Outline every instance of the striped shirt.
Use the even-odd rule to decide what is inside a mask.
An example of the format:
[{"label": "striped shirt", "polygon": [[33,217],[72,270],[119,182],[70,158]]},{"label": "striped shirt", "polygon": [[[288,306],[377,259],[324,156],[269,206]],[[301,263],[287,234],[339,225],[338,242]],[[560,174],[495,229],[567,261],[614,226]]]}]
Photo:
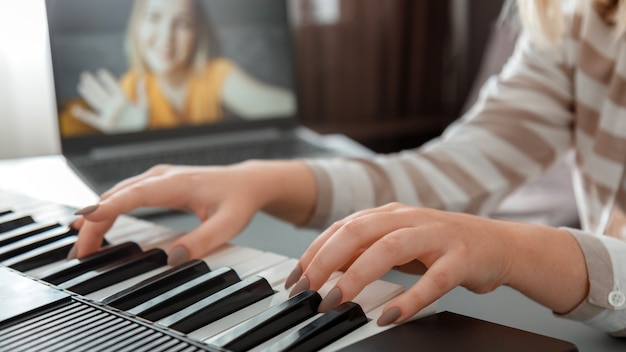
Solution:
[{"label": "striped shirt", "polygon": [[499,74],[487,81],[476,104],[438,138],[417,149],[365,159],[332,159],[307,161],[316,176],[319,192],[316,209],[309,226],[323,227],[358,210],[379,206],[392,201],[398,201],[406,204],[483,215],[490,215],[504,198],[528,181],[539,176],[558,160],[573,150],[575,154],[573,173],[574,190],[581,220],[581,229],[566,228],[582,246],[588,268],[590,289],[588,297],[565,317],[578,320],[617,336],[626,336],[626,203],[626,38],[614,36],[612,26],[603,21],[591,6],[590,1],[578,0],[577,6],[566,9],[566,34],[558,45],[547,47],[535,45],[523,34],[518,41],[515,52]]}]

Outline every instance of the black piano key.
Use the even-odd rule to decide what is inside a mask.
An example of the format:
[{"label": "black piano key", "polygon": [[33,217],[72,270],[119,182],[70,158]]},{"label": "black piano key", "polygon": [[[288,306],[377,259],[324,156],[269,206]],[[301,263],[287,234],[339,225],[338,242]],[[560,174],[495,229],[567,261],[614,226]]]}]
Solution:
[{"label": "black piano key", "polygon": [[128,310],[161,294],[182,284],[211,271],[208,266],[203,260],[192,260],[161,273],[105,298],[100,301],[110,306],[123,310]]},{"label": "black piano key", "polygon": [[59,240],[21,254],[1,262],[0,263],[1,264],[22,272],[30,270],[65,259],[79,236],[69,236]]},{"label": "black piano key", "polygon": [[136,315],[149,320],[156,321],[183,309],[207,297],[212,294],[241,281],[239,277],[233,269],[224,267],[210,272],[188,282],[163,293],[127,311],[129,314]]},{"label": "black piano key", "polygon": [[183,333],[188,333],[228,315],[249,305],[272,295],[275,293],[265,278],[254,276],[241,281],[230,286],[174,314],[160,320],[157,323]]},{"label": "black piano key", "polygon": [[265,349],[265,351],[297,351],[302,352],[319,350],[363,325],[367,323],[368,319],[359,305],[353,302],[345,302],[334,309],[325,313],[320,317],[292,334],[287,336]]},{"label": "black piano key", "polygon": [[167,265],[167,254],[161,249],[153,249],[146,252],[138,253],[111,264],[82,274],[59,285],[59,287],[83,295],[88,294],[149,271]]},{"label": "black piano key", "polygon": [[54,267],[39,275],[42,280],[56,285],[89,271],[109,264],[116,261],[141,252],[141,248],[136,243],[130,242],[102,248],[100,251],[79,259],[73,259]]},{"label": "black piano key", "polygon": [[18,241],[7,245],[0,248],[0,262],[22,254],[39,247],[49,244],[63,238],[77,235],[77,231],[66,227],[58,227]]},{"label": "black piano key", "polygon": [[8,215],[9,214],[13,213],[13,211],[11,210],[4,210],[0,211],[0,216]]},{"label": "black piano key", "polygon": [[8,219],[0,219],[0,233],[2,233],[13,230],[19,227],[27,225],[35,222],[31,216],[8,216],[7,215]]},{"label": "black piano key", "polygon": [[[1,264],[23,272],[37,268],[66,259],[69,252],[78,238],[78,235],[72,235],[42,246],[0,262]],[[108,245],[107,241],[103,240],[102,246]]]},{"label": "black piano key", "polygon": [[281,304],[274,306],[221,334],[218,338],[209,340],[208,343],[221,347],[230,351],[245,351],[283,332],[297,324],[309,318],[314,316],[318,313],[317,309],[321,301],[321,297],[317,292],[308,290],[297,294]]},{"label": "black piano key", "polygon": [[61,225],[57,223],[49,224],[32,223],[0,234],[0,247],[23,239],[36,234],[47,231],[54,228],[60,227]]}]

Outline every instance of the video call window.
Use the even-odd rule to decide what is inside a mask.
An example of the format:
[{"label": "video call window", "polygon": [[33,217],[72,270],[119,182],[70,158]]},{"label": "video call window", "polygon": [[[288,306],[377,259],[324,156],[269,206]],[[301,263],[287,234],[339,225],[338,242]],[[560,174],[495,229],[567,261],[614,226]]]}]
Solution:
[{"label": "video call window", "polygon": [[65,137],[124,133],[253,120],[273,119],[295,115],[296,103],[293,73],[291,41],[284,0],[55,0],[48,3],[48,13],[53,70],[61,133]]}]

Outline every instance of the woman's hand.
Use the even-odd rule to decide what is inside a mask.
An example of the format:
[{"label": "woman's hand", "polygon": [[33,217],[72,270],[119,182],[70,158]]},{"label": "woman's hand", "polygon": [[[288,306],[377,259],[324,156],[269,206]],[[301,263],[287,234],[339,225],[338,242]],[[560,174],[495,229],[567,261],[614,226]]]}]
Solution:
[{"label": "woman's hand", "polygon": [[99,248],[103,238],[119,215],[144,206],[169,208],[192,212],[203,222],[196,229],[174,241],[170,247],[170,264],[174,265],[193,258],[200,258],[231,239],[244,229],[257,211],[264,210],[274,216],[296,224],[303,224],[312,213],[315,202],[315,183],[312,173],[306,165],[298,161],[249,161],[237,165],[222,167],[200,167],[163,165],[157,166],[142,174],[124,181],[102,195],[99,203],[76,212],[84,216],[76,221],[74,226],[80,228],[79,237],[70,257],[90,254]]},{"label": "woman's hand", "polygon": [[587,278],[584,259],[575,239],[566,231],[546,227],[495,220],[468,215],[414,207],[394,203],[385,206],[356,213],[334,224],[317,238],[305,252],[285,284],[287,288],[295,283],[292,294],[307,289],[318,290],[334,271],[345,268],[345,273],[320,304],[320,311],[326,311],[343,302],[351,300],[367,285],[395,267],[410,269],[424,275],[414,285],[387,305],[378,321],[379,326],[400,322],[409,318],[458,285],[477,293],[488,293],[501,285],[510,285],[556,311],[564,312],[570,310],[586,296]]},{"label": "woman's hand", "polygon": [[148,127],[148,101],[145,84],[141,83],[137,85],[137,102],[131,102],[109,71],[102,69],[95,73],[85,72],[81,74],[80,81],[78,85],[78,92],[92,108],[92,110],[77,106],[72,109],[73,116],[105,133],[140,131]]}]

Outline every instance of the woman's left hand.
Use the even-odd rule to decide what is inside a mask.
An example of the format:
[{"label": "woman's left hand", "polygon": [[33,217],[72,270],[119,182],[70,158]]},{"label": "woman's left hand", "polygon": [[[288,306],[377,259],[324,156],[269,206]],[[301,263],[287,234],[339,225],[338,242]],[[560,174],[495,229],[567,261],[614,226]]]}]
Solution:
[{"label": "woman's left hand", "polygon": [[[291,294],[307,289],[318,290],[333,272],[342,269],[346,271],[321,303],[319,311],[327,311],[342,302],[351,300],[367,285],[379,278],[394,267],[415,267],[425,269],[421,278],[410,288],[387,305],[378,321],[379,326],[400,322],[409,318],[438,299],[456,286],[463,286],[476,293],[487,293],[504,284],[509,284],[510,275],[519,247],[520,234],[555,231],[562,235],[552,237],[576,246],[571,235],[561,230],[527,224],[521,224],[458,213],[408,206],[397,203],[359,212],[335,223],[319,236],[304,253],[297,266],[287,280],[286,288],[296,283]],[[418,261],[425,266],[414,265]]]}]

